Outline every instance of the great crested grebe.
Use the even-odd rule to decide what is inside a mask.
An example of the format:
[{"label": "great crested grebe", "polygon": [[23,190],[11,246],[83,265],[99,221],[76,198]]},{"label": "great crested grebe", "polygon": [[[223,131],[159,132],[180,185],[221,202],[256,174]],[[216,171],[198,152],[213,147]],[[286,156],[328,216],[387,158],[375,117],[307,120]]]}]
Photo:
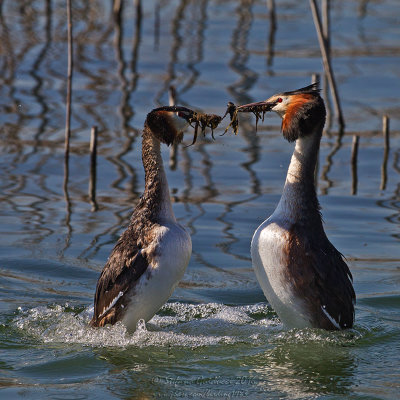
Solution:
[{"label": "great crested grebe", "polygon": [[257,228],[253,236],[251,244],[251,252],[253,267],[260,285],[267,299],[284,324],[292,328],[314,327],[330,330],[352,328],[354,320],[355,294],[352,283],[352,275],[340,252],[332,245],[325,234],[314,182],[314,172],[326,114],[324,103],[319,94],[317,83],[298,90],[277,94],[262,102],[249,104],[238,107],[239,112],[255,111],[260,112],[273,111],[281,116],[283,137],[290,142],[296,141],[295,147],[288,170],[282,196],[273,214]]},{"label": "great crested grebe", "polygon": [[[122,321],[129,331],[134,331],[140,318],[148,322],[169,298],[175,287],[183,276],[190,259],[192,248],[190,235],[176,220],[172,208],[167,180],[160,151],[160,142],[168,144],[179,143],[183,137],[183,130],[187,127],[193,112],[183,107],[161,107],[150,112],[147,116],[142,135],[142,159],[145,172],[145,189],[140,201],[133,213],[129,225],[116,244],[98,280],[94,301],[94,315],[89,325],[97,327]],[[165,111],[171,109],[175,111]]]}]

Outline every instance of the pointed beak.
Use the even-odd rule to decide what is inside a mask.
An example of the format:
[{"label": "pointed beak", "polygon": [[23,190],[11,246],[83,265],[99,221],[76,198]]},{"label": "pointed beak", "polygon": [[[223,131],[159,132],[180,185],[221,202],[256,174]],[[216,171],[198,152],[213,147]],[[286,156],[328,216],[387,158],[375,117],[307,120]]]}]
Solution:
[{"label": "pointed beak", "polygon": [[171,112],[176,113],[177,116],[187,121],[187,123],[190,123],[195,113],[194,111],[185,107],[179,106],[165,106],[154,109],[153,112],[162,111]]},{"label": "pointed beak", "polygon": [[187,121],[187,123],[191,123],[192,120],[195,115],[195,112],[192,110],[188,109],[184,107],[176,107],[178,108],[177,113],[177,115]]},{"label": "pointed beak", "polygon": [[274,102],[262,101],[260,102],[251,103],[243,105],[237,107],[237,111],[240,112],[266,112],[271,111],[272,107],[276,105],[276,102]]}]

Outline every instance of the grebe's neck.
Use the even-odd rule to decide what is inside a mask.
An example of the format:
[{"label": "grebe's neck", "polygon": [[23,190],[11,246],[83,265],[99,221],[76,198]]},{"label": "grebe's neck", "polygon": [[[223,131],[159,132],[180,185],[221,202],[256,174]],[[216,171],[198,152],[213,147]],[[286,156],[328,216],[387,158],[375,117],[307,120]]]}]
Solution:
[{"label": "grebe's neck", "polygon": [[314,132],[306,136],[299,137],[296,141],[295,147],[288,170],[282,196],[275,212],[280,214],[283,218],[293,222],[300,221],[308,221],[312,224],[321,221],[319,202],[317,198],[314,180],[314,175],[322,131],[322,127]]},{"label": "grebe's neck", "polygon": [[169,188],[162,160],[160,148],[160,141],[155,137],[147,126],[145,126],[142,137],[142,160],[145,172],[145,189],[139,206],[142,210],[146,210],[146,215],[149,220],[153,222],[161,222],[161,220],[171,220],[176,222],[171,203]]}]

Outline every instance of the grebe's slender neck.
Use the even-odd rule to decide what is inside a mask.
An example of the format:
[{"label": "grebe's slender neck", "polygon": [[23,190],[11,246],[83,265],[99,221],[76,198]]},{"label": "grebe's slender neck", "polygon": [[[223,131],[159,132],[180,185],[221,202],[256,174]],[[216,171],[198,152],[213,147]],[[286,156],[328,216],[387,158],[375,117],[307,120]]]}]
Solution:
[{"label": "grebe's slender neck", "polygon": [[149,128],[145,126],[142,137],[142,160],[145,172],[145,189],[140,203],[139,208],[146,211],[145,213],[148,220],[155,222],[162,220],[171,220],[175,222],[175,218],[171,204],[169,188],[162,160],[160,148],[160,142],[153,134]]},{"label": "grebe's slender neck", "polygon": [[286,179],[281,199],[275,212],[279,212],[285,219],[293,221],[309,220],[310,223],[321,221],[319,210],[319,203],[317,198],[314,180],[314,174],[322,131],[322,125],[310,134],[304,136],[300,136],[296,141],[295,147],[288,170]]}]

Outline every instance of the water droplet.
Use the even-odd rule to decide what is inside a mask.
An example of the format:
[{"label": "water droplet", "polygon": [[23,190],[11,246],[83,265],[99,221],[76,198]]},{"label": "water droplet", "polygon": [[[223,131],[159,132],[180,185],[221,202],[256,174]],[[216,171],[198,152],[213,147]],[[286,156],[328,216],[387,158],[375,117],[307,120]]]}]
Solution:
[{"label": "water droplet", "polygon": [[137,323],[136,327],[136,331],[147,331],[146,327],[146,323],[145,323],[144,319],[140,319]]}]

